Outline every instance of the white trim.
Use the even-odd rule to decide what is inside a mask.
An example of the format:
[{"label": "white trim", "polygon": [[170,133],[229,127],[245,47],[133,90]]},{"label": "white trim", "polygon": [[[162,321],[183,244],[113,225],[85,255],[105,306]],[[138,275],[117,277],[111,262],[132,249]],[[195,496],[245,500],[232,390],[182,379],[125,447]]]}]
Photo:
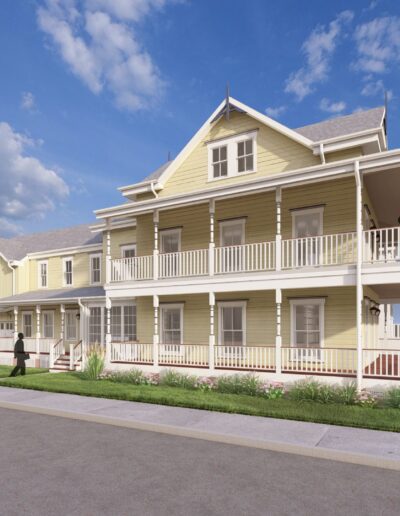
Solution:
[{"label": "white trim", "polygon": [[102,251],[102,244],[91,244],[91,245],[76,247],[58,249],[54,249],[47,251],[32,253],[27,253],[25,257],[17,262],[21,261],[26,258],[32,259],[32,258],[36,259],[47,258],[57,256],[69,255],[83,253],[87,253],[93,251]]},{"label": "white trim", "polygon": [[[64,340],[67,342],[74,342],[75,340],[79,340],[80,336],[79,334],[80,332],[80,323],[76,316],[79,312],[78,308],[74,309],[67,309],[65,310],[64,335]],[[67,339],[67,314],[71,314],[70,313],[75,314],[73,315],[76,327],[76,337],[71,339]]]},{"label": "white trim", "polygon": [[246,218],[237,218],[239,219],[234,219],[230,220],[222,221],[219,222],[219,234],[220,246],[224,248],[223,239],[223,228],[231,226],[240,225],[242,226],[241,242],[242,243],[238,245],[244,245],[245,241],[245,232]]},{"label": "white trim", "polygon": [[296,329],[295,320],[295,313],[294,306],[302,306],[308,304],[316,305],[319,306],[319,322],[320,344],[319,348],[315,349],[323,349],[325,345],[325,334],[324,336],[325,325],[324,321],[325,313],[324,306],[325,308],[325,298],[305,298],[293,299],[289,300],[290,304],[290,347],[296,348],[295,327]]},{"label": "white trim", "polygon": [[102,222],[98,224],[94,224],[88,227],[92,233],[96,233],[101,232],[108,230],[121,229],[131,227],[136,227],[137,223],[136,219],[130,220],[111,220],[109,227],[106,222]]},{"label": "white trim", "polygon": [[227,307],[242,307],[242,330],[243,338],[242,347],[245,347],[247,344],[247,301],[232,301],[226,300],[228,301],[217,301],[218,311],[218,346],[225,346],[222,342],[222,308]]},{"label": "white trim", "polygon": [[163,238],[161,238],[165,235],[172,234],[177,234],[178,236],[178,251],[175,252],[181,252],[181,243],[182,237],[181,239],[182,228],[173,228],[169,229],[167,228],[165,229],[160,229],[158,230],[159,236],[159,243],[160,253],[164,253],[164,251],[162,251],[163,243]]},{"label": "white trim", "polygon": [[164,309],[172,308],[173,309],[180,309],[180,344],[175,344],[176,345],[182,345],[184,342],[184,303],[165,303],[159,302],[159,320],[160,324],[159,328],[160,344],[163,345],[171,345],[163,342],[163,333],[164,317],[163,313]]},{"label": "white trim", "polygon": [[[67,256],[62,258],[62,281],[63,287],[70,288],[68,287],[73,287],[74,283],[74,270],[73,257],[71,256]],[[71,283],[67,285],[66,278],[66,263],[71,260]]]},{"label": "white trim", "polygon": [[[89,255],[89,276],[90,274],[89,281],[91,286],[100,285],[102,284],[102,253],[95,253]],[[100,270],[100,278],[98,282],[93,282],[93,262],[91,261],[95,258],[99,258]]]},{"label": "white trim", "polygon": [[135,256],[137,256],[137,244],[135,243],[131,243],[133,244],[124,244],[120,246],[121,254],[121,258],[124,258],[124,251],[131,250],[135,249]]},{"label": "white trim", "polygon": [[[38,278],[37,283],[38,281],[38,289],[43,289],[48,288],[49,280],[49,275],[48,260],[42,260],[37,262],[37,266],[38,270],[37,269]],[[42,286],[42,280],[41,267],[42,265],[46,265],[46,285]]]},{"label": "white trim", "polygon": [[323,235],[323,222],[324,206],[320,206],[318,207],[313,207],[296,210],[291,210],[292,220],[292,238],[301,238],[296,235],[296,217],[300,215],[313,214],[319,214],[319,221],[318,236]]},{"label": "white trim", "polygon": [[[34,330],[33,311],[31,310],[27,310],[25,311],[21,311],[21,330],[23,334],[24,334],[24,338],[34,338]],[[31,317],[31,336],[28,337],[26,334],[25,329],[24,319],[24,315],[30,315]]]},{"label": "white trim", "polygon": [[[41,334],[43,338],[54,339],[55,333],[55,310],[53,309],[51,310],[42,310],[41,313],[41,324]],[[45,333],[45,315],[51,314],[52,316],[52,336],[50,337],[46,336]]]}]

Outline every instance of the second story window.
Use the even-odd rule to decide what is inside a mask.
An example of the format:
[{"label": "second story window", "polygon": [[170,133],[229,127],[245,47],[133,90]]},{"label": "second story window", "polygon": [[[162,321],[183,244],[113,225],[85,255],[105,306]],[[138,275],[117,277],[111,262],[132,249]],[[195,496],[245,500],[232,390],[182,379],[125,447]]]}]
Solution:
[{"label": "second story window", "polygon": [[220,224],[220,243],[221,247],[236,246],[244,244],[245,240],[245,219],[235,219],[237,220],[221,221]]},{"label": "second story window", "polygon": [[253,144],[253,139],[248,139],[243,141],[238,142],[237,147],[238,172],[248,172],[253,171],[254,167]]},{"label": "second story window", "polygon": [[121,246],[121,252],[122,258],[134,258],[136,255],[136,244],[129,244]]},{"label": "second story window", "polygon": [[64,286],[72,286],[73,284],[73,259],[71,258],[64,258],[63,261],[63,276]]},{"label": "second story window", "polygon": [[97,285],[101,283],[101,254],[90,255],[90,283],[93,285]]},{"label": "second story window", "polygon": [[48,284],[48,262],[46,261],[42,261],[44,262],[39,262],[38,267],[38,280],[39,288],[47,288]]},{"label": "second story window", "polygon": [[212,149],[212,157],[213,177],[215,178],[224,177],[228,175],[228,164],[227,147],[226,145]]}]

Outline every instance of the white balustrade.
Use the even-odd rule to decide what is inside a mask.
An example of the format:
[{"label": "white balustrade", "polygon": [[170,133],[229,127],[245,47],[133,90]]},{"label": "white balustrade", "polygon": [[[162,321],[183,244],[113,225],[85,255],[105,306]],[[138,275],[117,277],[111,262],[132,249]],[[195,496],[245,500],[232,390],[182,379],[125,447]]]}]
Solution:
[{"label": "white balustrade", "polygon": [[144,343],[128,342],[111,342],[111,362],[125,362],[129,363],[152,364],[153,362],[153,344]]},{"label": "white balustrade", "polygon": [[124,258],[111,260],[111,281],[116,282],[142,280],[153,279],[153,255],[148,256],[141,256],[128,258]]},{"label": "white balustrade", "polygon": [[282,372],[305,373],[310,373],[346,375],[355,375],[357,370],[357,349],[323,348],[303,348],[291,347],[289,348],[282,348]]},{"label": "white balustrade", "polygon": [[82,359],[82,341],[81,339],[78,343],[70,345],[70,370],[75,370],[78,362]]},{"label": "white balustrade", "polygon": [[218,274],[242,272],[250,272],[272,270],[275,268],[275,242],[262,242],[256,243],[233,246],[219,247],[215,248],[215,273]]},{"label": "white balustrade", "polygon": [[357,244],[356,233],[338,233],[340,234],[324,235],[312,237],[291,239],[282,241],[282,268],[287,269],[314,266],[328,266],[335,265],[352,264],[356,263],[357,255]]},{"label": "white balustrade", "polygon": [[40,338],[39,341],[39,352],[44,354],[48,354],[50,351],[50,347],[53,346],[54,346],[55,342],[56,342],[54,338]]},{"label": "white balustrade", "polygon": [[209,349],[208,345],[196,344],[161,344],[159,346],[159,364],[161,365],[207,367],[209,360]]},{"label": "white balustrade", "polygon": [[0,337],[0,351],[4,352],[13,351],[15,343],[13,337]]},{"label": "white balustrade", "polygon": [[199,249],[181,252],[171,253],[163,253],[159,255],[159,278],[168,278],[183,277],[207,275],[208,273],[208,249]]},{"label": "white balustrade", "polygon": [[50,368],[54,367],[54,365],[58,358],[60,358],[64,353],[64,344],[63,339],[60,339],[54,344],[50,346],[50,356],[49,358]]},{"label": "white balustrade", "polygon": [[400,379],[400,350],[376,349],[363,349],[363,364],[364,368],[363,373],[364,376],[381,377],[385,378]]},{"label": "white balustrade", "polygon": [[400,227],[393,227],[391,228],[386,228],[364,231],[364,248],[363,250],[364,254],[363,258],[364,262],[368,262],[372,263],[377,262],[391,262],[400,261],[400,251],[399,247],[400,237]]},{"label": "white balustrade", "polygon": [[275,347],[259,346],[233,346],[219,345],[215,347],[215,359],[215,368],[246,370],[275,370]]}]

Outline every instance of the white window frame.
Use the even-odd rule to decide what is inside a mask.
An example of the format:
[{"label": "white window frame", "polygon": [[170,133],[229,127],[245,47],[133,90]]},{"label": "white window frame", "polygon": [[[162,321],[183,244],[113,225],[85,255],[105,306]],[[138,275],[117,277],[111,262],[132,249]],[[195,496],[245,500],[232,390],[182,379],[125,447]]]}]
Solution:
[{"label": "white window frame", "polygon": [[323,224],[324,206],[317,207],[313,207],[301,209],[296,209],[291,211],[292,217],[292,239],[301,238],[296,236],[296,217],[300,215],[315,214],[319,214],[319,231],[318,236],[323,235]]},{"label": "white window frame", "polygon": [[[38,288],[48,288],[49,279],[49,275],[48,260],[42,260],[38,262]],[[42,265],[46,265],[46,285],[44,286],[42,286],[42,280],[41,267]]]},{"label": "white window frame", "polygon": [[[160,303],[159,308],[159,327],[160,349],[160,353],[165,355],[178,356],[184,354],[183,342],[184,344],[184,303]],[[163,317],[163,310],[168,308],[173,309],[180,309],[180,326],[181,334],[180,343],[175,345],[167,344],[163,342],[163,326],[164,322]],[[176,350],[166,349],[171,346],[176,346]]]},{"label": "white window frame", "polygon": [[[290,347],[294,349],[303,349],[297,347],[295,343],[296,343],[295,327],[296,327],[295,315],[295,307],[304,305],[309,304],[314,304],[319,306],[319,318],[320,326],[319,330],[320,336],[320,344],[319,348],[309,348],[312,349],[321,349],[320,359],[322,362],[323,358],[323,350],[325,346],[325,298],[302,298],[300,299],[296,299],[290,300]],[[297,360],[294,353],[292,356],[292,360]]]},{"label": "white window frame", "polygon": [[[181,252],[181,238],[182,228],[173,228],[169,229],[160,229],[159,231],[159,235],[160,253],[164,254],[162,250],[162,246],[163,246],[162,242],[162,238],[164,235],[173,234],[177,234],[178,236],[178,251],[176,252]],[[168,253],[164,253],[166,254],[168,254]]]},{"label": "white window frame", "polygon": [[136,257],[137,247],[136,243],[133,244],[125,244],[120,246],[121,254],[121,258],[125,258],[124,253],[125,251],[134,250],[135,250],[135,255]]},{"label": "white window frame", "polygon": [[87,306],[88,310],[86,320],[86,335],[88,344],[90,345],[90,309],[93,308],[101,308],[100,315],[100,340],[99,344],[104,347],[106,343],[105,340],[105,334],[106,336],[105,327],[106,320],[105,307],[105,303],[89,303]]},{"label": "white window frame", "polygon": [[[62,266],[63,286],[66,287],[73,287],[74,281],[74,264],[72,255],[67,257],[63,257],[62,262]],[[66,262],[69,262],[67,261],[71,261],[71,283],[67,285],[66,278]]]},{"label": "white window frame", "polygon": [[[120,307],[121,309],[121,343],[130,342],[138,342],[138,328],[137,321],[138,323],[137,312],[137,306],[136,302],[118,301],[113,301],[112,303],[112,307]],[[136,308],[136,340],[132,341],[126,341],[124,340],[125,334],[124,307],[127,306],[135,306]],[[105,320],[105,325],[106,323],[106,313],[104,316]],[[114,342],[119,343],[119,341],[111,341]],[[111,318],[110,321],[111,323]]]},{"label": "white window frame", "polygon": [[[80,325],[77,316],[79,314],[79,310],[77,309],[66,309],[65,313],[65,317],[64,336],[66,341],[69,342],[74,342],[79,341],[80,337]],[[69,339],[67,335],[67,313],[72,314],[76,327],[76,337]]]},{"label": "white window frame", "polygon": [[[249,132],[240,134],[210,142],[207,144],[208,152],[208,181],[218,181],[234,177],[240,177],[256,173],[257,171],[257,135],[258,131],[251,131]],[[253,170],[249,171],[241,172],[238,171],[238,143],[239,143],[251,139],[253,142]],[[214,177],[213,172],[213,149],[224,146],[227,146],[227,175],[225,176]]]},{"label": "white window frame", "polygon": [[245,234],[246,218],[236,218],[238,219],[233,219],[219,222],[219,234],[220,246],[224,248],[223,241],[223,228],[226,227],[240,225],[242,226],[241,244],[239,245],[244,245],[245,243]]},{"label": "white window frame", "polygon": [[[41,313],[41,323],[42,321],[41,328],[41,335],[43,338],[50,339],[54,339],[55,333],[55,315],[54,310],[43,310]],[[50,314],[51,314],[52,318],[52,337],[49,337],[45,336],[45,317],[43,316]]]},{"label": "white window frame", "polygon": [[[21,320],[22,332],[26,338],[34,338],[34,328],[33,311],[22,311],[21,314]],[[30,315],[31,317],[31,336],[29,337],[26,336],[25,326],[24,319],[24,315]]]},{"label": "white window frame", "polygon": [[[89,260],[90,280],[90,285],[101,285],[102,279],[102,253],[94,253],[89,255]],[[93,261],[91,261],[95,258],[99,258],[100,268],[100,277],[98,282],[94,282],[93,279],[93,271],[94,273],[93,265]]]},{"label": "white window frame", "polygon": [[[242,318],[243,338],[243,342],[241,348],[245,349],[247,345],[247,301],[243,300],[244,301],[221,301],[217,303],[218,305],[218,356],[222,357],[233,356],[237,355],[230,353],[224,349],[229,346],[225,346],[222,341],[222,330],[223,332],[222,323],[223,319],[222,314],[222,309],[225,307],[242,307]],[[239,358],[244,358],[245,354],[245,350],[240,354]]]}]

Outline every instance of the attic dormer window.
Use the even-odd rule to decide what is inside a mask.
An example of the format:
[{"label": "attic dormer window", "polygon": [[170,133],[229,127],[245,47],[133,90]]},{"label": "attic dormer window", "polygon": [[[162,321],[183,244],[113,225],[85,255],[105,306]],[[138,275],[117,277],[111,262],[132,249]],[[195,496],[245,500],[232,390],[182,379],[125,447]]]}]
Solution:
[{"label": "attic dormer window", "polygon": [[222,179],[246,174],[256,172],[257,157],[256,156],[257,146],[256,144],[257,130],[236,135],[225,138],[207,142],[209,159],[209,171],[208,175],[210,181]]}]

